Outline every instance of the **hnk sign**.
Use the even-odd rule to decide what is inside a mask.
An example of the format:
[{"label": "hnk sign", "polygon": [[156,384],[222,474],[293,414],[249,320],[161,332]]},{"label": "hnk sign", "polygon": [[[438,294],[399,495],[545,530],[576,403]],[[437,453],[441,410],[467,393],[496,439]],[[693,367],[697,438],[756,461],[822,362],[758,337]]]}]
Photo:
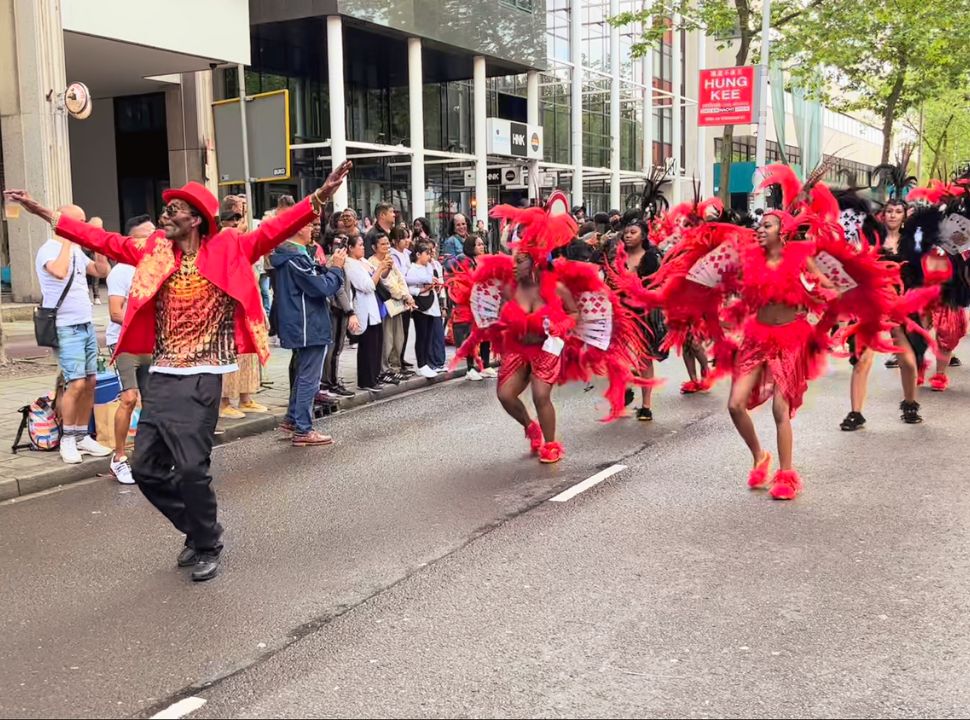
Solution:
[{"label": "hnk sign", "polygon": [[497,118],[487,118],[487,154],[541,160],[543,156],[542,147],[543,130],[541,126],[531,126],[523,123]]}]

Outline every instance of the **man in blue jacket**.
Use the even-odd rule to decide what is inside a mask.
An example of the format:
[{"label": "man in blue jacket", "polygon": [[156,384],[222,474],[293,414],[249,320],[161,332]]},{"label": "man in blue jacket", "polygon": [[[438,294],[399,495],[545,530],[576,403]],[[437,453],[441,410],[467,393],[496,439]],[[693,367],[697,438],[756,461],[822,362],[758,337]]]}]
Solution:
[{"label": "man in blue jacket", "polygon": [[312,422],[312,404],[319,389],[327,347],[332,343],[329,299],[339,291],[344,282],[343,269],[347,250],[337,249],[332,256],[332,269],[317,264],[308,249],[312,242],[313,224],[298,231],[294,237],[278,246],[270,258],[276,280],[275,296],[279,339],[282,347],[293,350],[296,372],[291,386],[288,413],[280,429],[291,436],[293,445],[299,447],[330,445],[334,439],[313,429]]}]

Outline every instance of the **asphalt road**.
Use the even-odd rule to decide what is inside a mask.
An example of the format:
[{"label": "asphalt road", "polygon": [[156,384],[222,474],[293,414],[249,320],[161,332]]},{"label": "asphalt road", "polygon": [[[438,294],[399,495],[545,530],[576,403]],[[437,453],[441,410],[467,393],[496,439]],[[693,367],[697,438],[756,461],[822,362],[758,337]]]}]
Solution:
[{"label": "asphalt road", "polygon": [[[190,695],[207,702],[190,717],[423,716],[965,716],[970,708],[970,572],[966,478],[970,368],[956,370],[948,393],[922,395],[926,424],[907,427],[897,420],[898,380],[879,363],[874,371],[867,429],[851,434],[837,430],[847,405],[847,365],[842,361],[814,387],[796,422],[796,462],[807,487],[794,503],[776,503],[743,487],[749,461],[724,409],[726,385],[705,396],[679,397],[680,361],[672,358],[660,367],[671,378],[654,403],[656,422],[597,424],[604,406],[578,385],[556,393],[567,460],[543,467],[524,453],[525,441],[494,400],[494,383],[457,382],[354,411],[323,423],[339,443],[324,449],[295,449],[266,434],[219,448],[214,466],[228,545],[221,577],[197,586],[173,566],[180,539],[134,490],[102,480],[0,506],[0,717],[146,716]],[[555,494],[618,462],[627,469],[565,503],[545,502]],[[769,411],[756,416],[767,443],[774,442]]]}]

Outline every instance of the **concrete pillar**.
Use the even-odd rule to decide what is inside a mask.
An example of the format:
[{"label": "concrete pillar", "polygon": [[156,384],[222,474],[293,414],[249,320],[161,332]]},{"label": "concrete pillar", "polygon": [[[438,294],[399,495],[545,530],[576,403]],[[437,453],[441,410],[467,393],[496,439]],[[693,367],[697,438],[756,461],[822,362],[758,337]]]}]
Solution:
[{"label": "concrete pillar", "polygon": [[570,30],[569,34],[571,71],[570,123],[571,137],[571,159],[573,167],[572,188],[572,205],[583,205],[583,97],[582,39],[582,0],[572,0],[570,4]]},{"label": "concrete pillar", "polygon": [[[531,126],[540,126],[539,95],[539,72],[531,69],[527,74],[527,123]],[[530,202],[541,200],[541,191],[538,185],[538,160],[530,160],[528,164],[529,179],[528,184],[528,197]]]},{"label": "concrete pillar", "polygon": [[[62,108],[62,96],[67,86],[60,9],[58,0],[0,0],[0,131],[2,135],[5,182],[7,188],[26,188],[44,206],[55,207],[72,201],[68,116]],[[40,301],[40,292],[34,269],[34,259],[39,248],[51,235],[50,227],[22,212],[19,218],[7,222],[14,301]]]},{"label": "concrete pillar", "polygon": [[425,216],[426,185],[425,179],[424,152],[423,86],[422,43],[420,38],[408,38],[409,107],[411,159],[411,219]]},{"label": "concrete pillar", "polygon": [[[643,84],[646,86],[643,91],[643,171],[648,173],[653,164],[653,148],[655,135],[653,95],[654,63],[653,50],[651,49],[646,52],[641,61]],[[648,17],[646,24],[647,29],[652,26],[652,17]]]},{"label": "concrete pillar", "polygon": [[[672,33],[672,90],[673,94],[672,103],[672,145],[674,181],[672,197],[675,204],[681,202],[682,194],[681,172],[682,168],[681,161],[683,141],[683,135],[681,127],[682,105],[682,70],[681,66],[682,58],[681,32],[675,29]],[[680,24],[680,15],[676,13],[673,16],[673,27],[677,28]]]},{"label": "concrete pillar", "polygon": [[[610,168],[610,209],[621,207],[621,181],[620,177],[621,153],[621,128],[620,87],[621,79],[620,66],[621,62],[620,33],[620,26],[610,25],[610,58],[611,80],[610,109],[610,133],[611,137]],[[610,0],[610,17],[619,15],[619,0]]]},{"label": "concrete pillar", "polygon": [[217,177],[214,160],[213,131],[211,115],[212,91],[212,81],[211,70],[181,74],[181,82],[166,89],[166,117],[170,183],[173,188],[191,181],[201,182],[217,195]]},{"label": "concrete pillar", "polygon": [[[701,126],[697,121],[699,117],[696,111],[692,112],[697,135],[695,146],[696,157],[695,162],[697,176],[700,186],[702,196],[712,191],[713,184],[708,181],[708,177],[711,171],[706,153],[707,149],[707,135],[706,128]],[[694,74],[697,78],[697,89],[694,97],[699,101],[700,95],[700,89],[699,70],[706,68],[706,53],[707,37],[704,32],[695,31],[697,43],[697,70]]]},{"label": "concrete pillar", "polygon": [[475,222],[481,220],[488,224],[487,165],[487,130],[486,126],[487,112],[486,83],[486,62],[484,56],[475,56],[473,62],[473,109],[475,169],[475,196],[477,204],[475,215]]},{"label": "concrete pillar", "polygon": [[[331,139],[331,150],[332,162],[334,169],[347,158],[344,79],[344,58],[342,36],[342,21],[340,16],[333,15],[327,17],[328,80],[329,84]],[[345,209],[348,204],[348,189],[349,179],[342,184],[333,197],[333,208],[338,211]]]}]

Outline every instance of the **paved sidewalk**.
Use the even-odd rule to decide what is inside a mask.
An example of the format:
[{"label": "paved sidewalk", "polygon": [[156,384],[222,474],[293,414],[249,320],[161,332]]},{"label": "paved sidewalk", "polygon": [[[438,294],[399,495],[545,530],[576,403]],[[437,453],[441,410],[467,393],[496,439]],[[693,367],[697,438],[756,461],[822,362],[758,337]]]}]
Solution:
[{"label": "paved sidewalk", "polygon": [[[26,356],[41,356],[35,363],[48,371],[37,376],[10,378],[0,377],[0,501],[28,494],[99,475],[109,475],[108,460],[86,457],[81,465],[67,465],[62,462],[58,453],[21,450],[14,455],[11,449],[21,418],[19,408],[53,390],[57,372],[56,361],[47,355],[47,349],[36,348]],[[245,419],[233,420],[219,419],[216,442],[221,443],[270,430],[276,427],[286,412],[289,389],[288,369],[291,352],[277,347],[271,347],[272,355],[263,372],[264,386],[256,396],[257,401],[266,406],[270,412],[263,414],[250,414]],[[355,396],[341,399],[338,406],[341,411],[464,375],[463,364],[460,370],[439,376],[432,380],[416,377],[398,386],[387,386],[377,393],[358,392]],[[356,389],[356,348],[346,346],[341,358],[340,375],[348,389]],[[4,330],[8,337],[23,338],[28,326],[32,344],[32,321],[4,322]],[[105,326],[106,306],[95,306],[95,323],[100,329]],[[407,357],[413,362],[413,328]],[[449,360],[455,349],[447,347]],[[104,345],[102,332],[99,344]],[[25,432],[21,442],[27,442]]]}]

